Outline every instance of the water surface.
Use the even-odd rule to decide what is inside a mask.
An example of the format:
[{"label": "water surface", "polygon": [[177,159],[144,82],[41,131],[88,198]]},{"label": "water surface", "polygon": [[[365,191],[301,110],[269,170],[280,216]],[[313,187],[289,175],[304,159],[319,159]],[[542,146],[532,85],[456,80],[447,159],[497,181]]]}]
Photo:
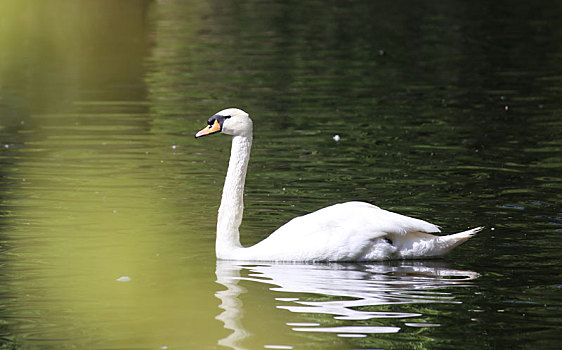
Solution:
[{"label": "water surface", "polygon": [[[82,1],[78,2],[26,0],[0,2],[0,344],[13,349],[107,348],[128,349],[253,349],[556,348],[560,341],[561,176],[562,84],[560,5],[556,2],[457,2],[420,4],[400,1],[354,2],[186,1],[164,0]],[[449,233],[483,225],[487,230],[439,261],[392,262],[365,264],[283,264],[217,263],[214,254],[214,225],[228,159],[229,138],[220,135],[197,140],[192,136],[214,112],[232,105],[247,110],[254,120],[255,136],[247,182],[242,243],[253,244],[293,217],[341,201],[362,200],[437,224]]]}]

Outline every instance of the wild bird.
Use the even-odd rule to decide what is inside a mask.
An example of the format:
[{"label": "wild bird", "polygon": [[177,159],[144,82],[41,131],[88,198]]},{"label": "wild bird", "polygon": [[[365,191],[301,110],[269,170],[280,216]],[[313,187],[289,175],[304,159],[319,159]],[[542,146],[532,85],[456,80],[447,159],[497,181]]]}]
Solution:
[{"label": "wild bird", "polygon": [[425,221],[384,210],[372,204],[357,201],[336,204],[293,219],[273,232],[269,237],[250,247],[243,247],[240,242],[239,228],[243,215],[243,200],[245,181],[253,135],[253,123],[248,114],[241,109],[229,108],[221,111],[209,118],[206,127],[195,134],[196,138],[217,133],[232,135],[231,153],[220,206],[218,212],[216,239],[216,257],[221,260],[325,262],[349,262],[376,261],[392,259],[416,259],[442,256],[467,240],[483,228],[479,227],[458,233],[444,236],[437,236],[430,234],[440,232],[439,227]]}]

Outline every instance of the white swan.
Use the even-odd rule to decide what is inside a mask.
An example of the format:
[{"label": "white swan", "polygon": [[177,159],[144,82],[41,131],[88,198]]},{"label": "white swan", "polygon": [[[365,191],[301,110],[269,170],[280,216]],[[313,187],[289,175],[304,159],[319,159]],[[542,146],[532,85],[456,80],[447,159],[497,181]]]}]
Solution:
[{"label": "white swan", "polygon": [[239,229],[243,214],[243,197],[246,173],[251,149],[253,124],[247,113],[239,109],[230,108],[221,111],[208,119],[208,126],[197,133],[196,138],[216,133],[221,133],[233,136],[230,160],[217,219],[216,252],[217,259],[225,260],[268,261],[374,261],[390,259],[411,259],[441,256],[467,240],[482,229],[481,227],[446,236],[435,236],[428,233],[441,232],[437,226],[424,221],[384,210],[368,203],[360,202],[350,202],[333,205],[291,220],[262,241],[250,247],[242,247],[239,238]]}]

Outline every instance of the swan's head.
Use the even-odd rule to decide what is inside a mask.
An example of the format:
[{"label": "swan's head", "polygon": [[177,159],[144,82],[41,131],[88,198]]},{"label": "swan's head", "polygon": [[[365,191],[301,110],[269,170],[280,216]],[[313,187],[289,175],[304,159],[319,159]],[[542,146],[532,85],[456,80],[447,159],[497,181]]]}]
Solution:
[{"label": "swan's head", "polygon": [[207,122],[208,126],[198,132],[195,136],[196,138],[220,132],[221,133],[236,136],[243,136],[250,137],[252,134],[252,130],[253,126],[252,121],[247,113],[240,109],[234,108],[230,108],[221,111],[209,118]]}]

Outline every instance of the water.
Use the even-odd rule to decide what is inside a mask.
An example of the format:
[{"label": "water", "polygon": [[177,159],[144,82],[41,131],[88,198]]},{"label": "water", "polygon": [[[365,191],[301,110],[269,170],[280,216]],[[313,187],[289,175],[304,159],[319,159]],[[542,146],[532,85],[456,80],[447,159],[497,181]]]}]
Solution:
[{"label": "water", "polygon": [[[460,304],[453,293],[445,292],[445,288],[471,287],[473,279],[480,277],[476,272],[450,269],[440,262],[406,262],[387,264],[332,264],[298,265],[269,264],[251,265],[241,263],[221,262],[217,264],[217,282],[228,288],[215,294],[222,300],[220,308],[224,310],[217,318],[225,323],[225,328],[234,331],[226,338],[221,340],[219,344],[236,349],[243,349],[246,342],[251,341],[242,319],[249,317],[258,319],[267,309],[289,310],[290,314],[282,315],[282,321],[270,327],[281,328],[274,332],[256,336],[262,338],[247,348],[260,348],[260,343],[267,344],[271,347],[276,345],[288,347],[292,344],[306,344],[306,348],[345,348],[345,341],[336,342],[336,338],[347,339],[352,338],[365,340],[369,336],[378,336],[377,346],[405,347],[413,338],[393,340],[387,335],[402,332],[407,334],[422,328],[441,327],[439,323],[430,323],[418,306],[437,303],[450,304]],[[261,298],[240,286],[246,281],[270,285],[269,293],[274,297],[273,306],[263,305],[257,309],[251,305],[252,301]],[[334,334],[324,340],[311,342],[311,334]],[[287,331],[296,332],[287,339]],[[482,310],[469,310],[477,313]],[[373,343],[367,339],[366,344]]]},{"label": "water", "polygon": [[[152,1],[1,1],[0,6],[0,344],[9,349],[250,349],[557,348],[561,338],[560,257],[562,216],[560,212],[562,105],[560,101],[562,26],[558,23],[562,10],[557,2],[452,2],[442,3],[315,1],[300,2]],[[247,181],[245,218],[241,229],[243,244],[254,244],[291,218],[339,201],[362,200],[440,225],[447,233],[485,224],[486,230],[442,260],[361,264],[217,264],[214,254],[214,225],[228,158],[229,138],[219,135],[195,141],[193,135],[214,112],[233,105],[247,110],[254,118],[255,140]]]}]

